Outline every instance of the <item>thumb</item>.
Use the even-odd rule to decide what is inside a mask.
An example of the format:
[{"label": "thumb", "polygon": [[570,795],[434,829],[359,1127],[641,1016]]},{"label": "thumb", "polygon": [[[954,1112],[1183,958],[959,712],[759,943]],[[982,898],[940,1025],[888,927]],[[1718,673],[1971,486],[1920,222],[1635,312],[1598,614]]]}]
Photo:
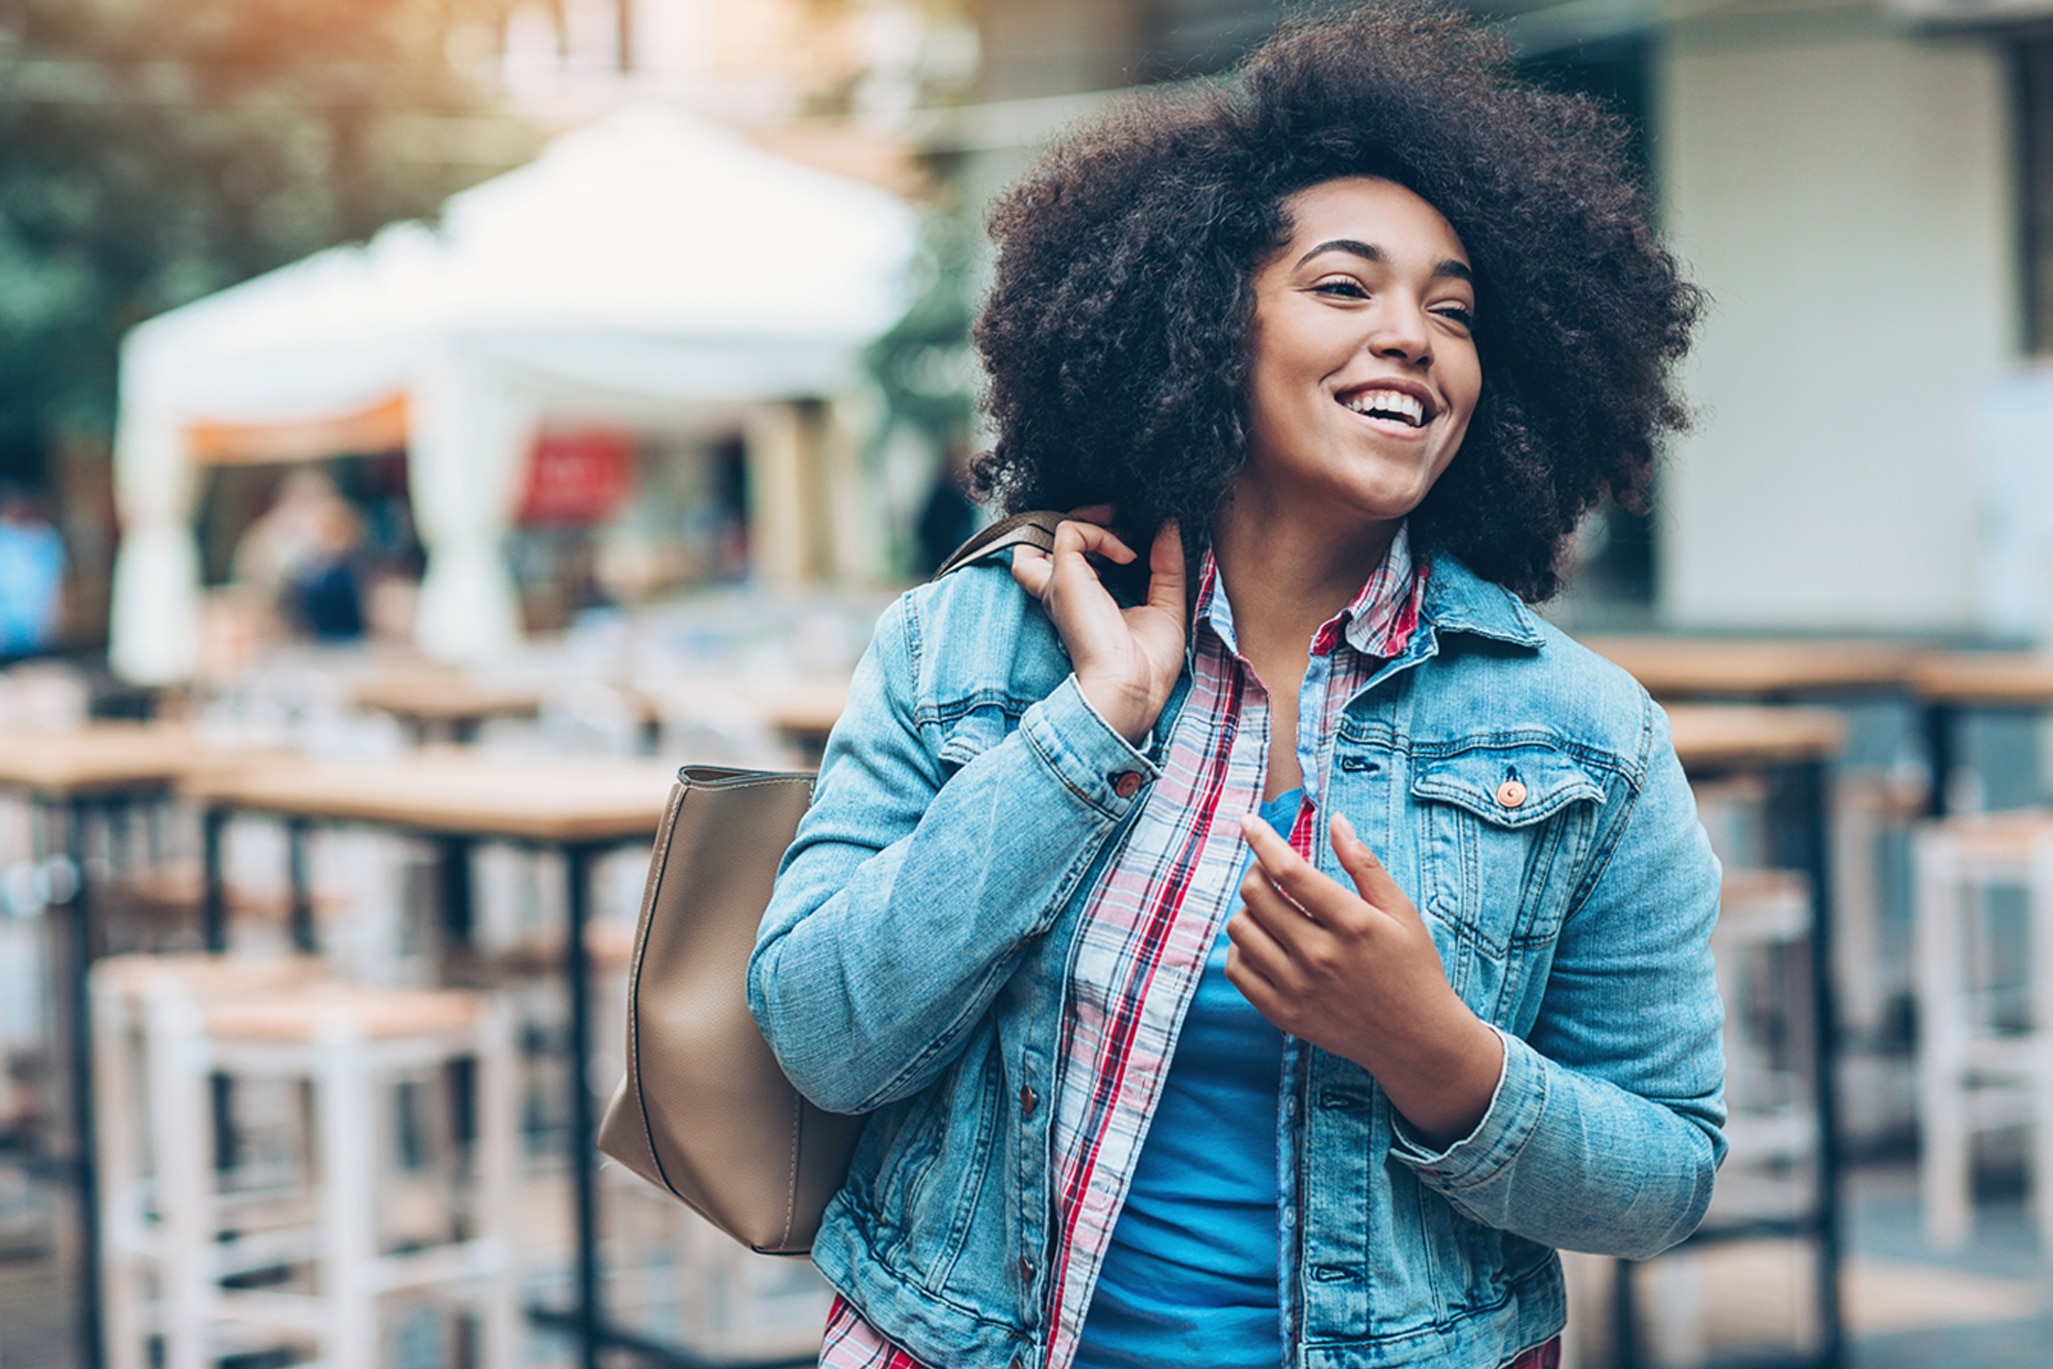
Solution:
[{"label": "thumb", "polygon": [[1177,521],[1169,518],[1158,530],[1150,549],[1150,581],[1147,600],[1151,606],[1181,617],[1185,611],[1185,564],[1182,541]]},{"label": "thumb", "polygon": [[1417,914],[1410,900],[1375,854],[1359,837],[1345,816],[1336,812],[1330,820],[1331,845],[1340,865],[1348,873],[1361,897],[1372,906],[1393,916],[1417,919]]}]

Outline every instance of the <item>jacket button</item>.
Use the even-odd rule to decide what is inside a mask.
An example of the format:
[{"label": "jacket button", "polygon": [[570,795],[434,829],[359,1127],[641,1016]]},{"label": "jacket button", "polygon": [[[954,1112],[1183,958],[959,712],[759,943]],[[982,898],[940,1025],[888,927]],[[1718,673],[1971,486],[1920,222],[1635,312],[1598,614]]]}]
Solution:
[{"label": "jacket button", "polygon": [[1033,1114],[1037,1105],[1037,1097],[1031,1086],[1023,1084],[1019,1092],[1019,1103],[1023,1115],[1029,1117]]},{"label": "jacket button", "polygon": [[1019,1269],[1023,1283],[1031,1286],[1034,1276],[1034,1266],[1031,1260],[1022,1256],[1019,1261]]},{"label": "jacket button", "polygon": [[1125,799],[1133,797],[1143,785],[1143,778],[1138,771],[1124,771],[1112,777],[1112,785],[1118,797]]},{"label": "jacket button", "polygon": [[1517,808],[1523,804],[1527,796],[1526,785],[1515,779],[1507,779],[1498,788],[1495,796],[1498,803],[1505,808]]}]

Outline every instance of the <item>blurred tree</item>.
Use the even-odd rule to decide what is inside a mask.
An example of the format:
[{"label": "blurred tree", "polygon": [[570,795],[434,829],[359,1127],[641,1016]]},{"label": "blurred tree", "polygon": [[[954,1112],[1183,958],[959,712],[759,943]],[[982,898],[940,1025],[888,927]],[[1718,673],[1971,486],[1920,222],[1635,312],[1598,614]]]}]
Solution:
[{"label": "blurred tree", "polygon": [[969,442],[975,422],[979,368],[970,346],[970,333],[979,278],[980,226],[953,195],[930,208],[923,222],[921,252],[916,262],[913,301],[901,319],[868,349],[865,366],[885,399],[888,423],[910,429],[938,453]]},{"label": "blurred tree", "polygon": [[[0,463],[31,468],[63,444],[100,443],[112,425],[117,349],[123,331],[147,317],[332,244],[364,238],[389,220],[430,213],[449,193],[520,157],[505,121],[494,122],[488,76],[503,0],[0,0]],[[0,472],[39,479],[34,468]]]}]

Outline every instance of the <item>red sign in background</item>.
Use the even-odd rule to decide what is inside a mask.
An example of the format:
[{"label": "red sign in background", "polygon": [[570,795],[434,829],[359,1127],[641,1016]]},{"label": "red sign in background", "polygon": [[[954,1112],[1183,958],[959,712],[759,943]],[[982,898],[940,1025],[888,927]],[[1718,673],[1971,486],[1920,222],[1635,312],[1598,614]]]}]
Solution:
[{"label": "red sign in background", "polygon": [[518,514],[520,523],[585,525],[603,522],[617,512],[633,492],[635,472],[635,444],[631,435],[614,430],[549,431],[536,438]]}]

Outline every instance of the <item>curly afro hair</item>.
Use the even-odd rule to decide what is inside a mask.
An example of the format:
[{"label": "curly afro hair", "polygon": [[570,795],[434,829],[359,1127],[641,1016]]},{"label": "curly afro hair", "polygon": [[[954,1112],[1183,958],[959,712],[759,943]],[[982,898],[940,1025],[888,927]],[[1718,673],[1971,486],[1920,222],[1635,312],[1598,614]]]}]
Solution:
[{"label": "curly afro hair", "polygon": [[1410,519],[1416,548],[1453,553],[1478,574],[1536,602],[1557,592],[1561,551],[1582,516],[1608,492],[1632,507],[1643,501],[1658,436],[1686,424],[1670,373],[1687,348],[1702,299],[1654,235],[1645,194],[1628,172],[1626,129],[1588,99],[1545,91],[1513,76],[1507,43],[1459,12],[1402,0],[1287,25],[1249,58],[1230,87],[1176,100],[1136,100],[1063,141],[996,202],[989,223],[998,251],[995,279],[975,329],[998,439],[975,466],[980,492],[1011,510],[1114,502],[1128,531],[1148,532],[1173,515],[1198,548],[1244,460],[1254,274],[1289,239],[1288,196],[1331,178],[1370,174],[1403,184],[1440,210],[1458,233],[1476,273],[1483,392],[1461,451]]}]

